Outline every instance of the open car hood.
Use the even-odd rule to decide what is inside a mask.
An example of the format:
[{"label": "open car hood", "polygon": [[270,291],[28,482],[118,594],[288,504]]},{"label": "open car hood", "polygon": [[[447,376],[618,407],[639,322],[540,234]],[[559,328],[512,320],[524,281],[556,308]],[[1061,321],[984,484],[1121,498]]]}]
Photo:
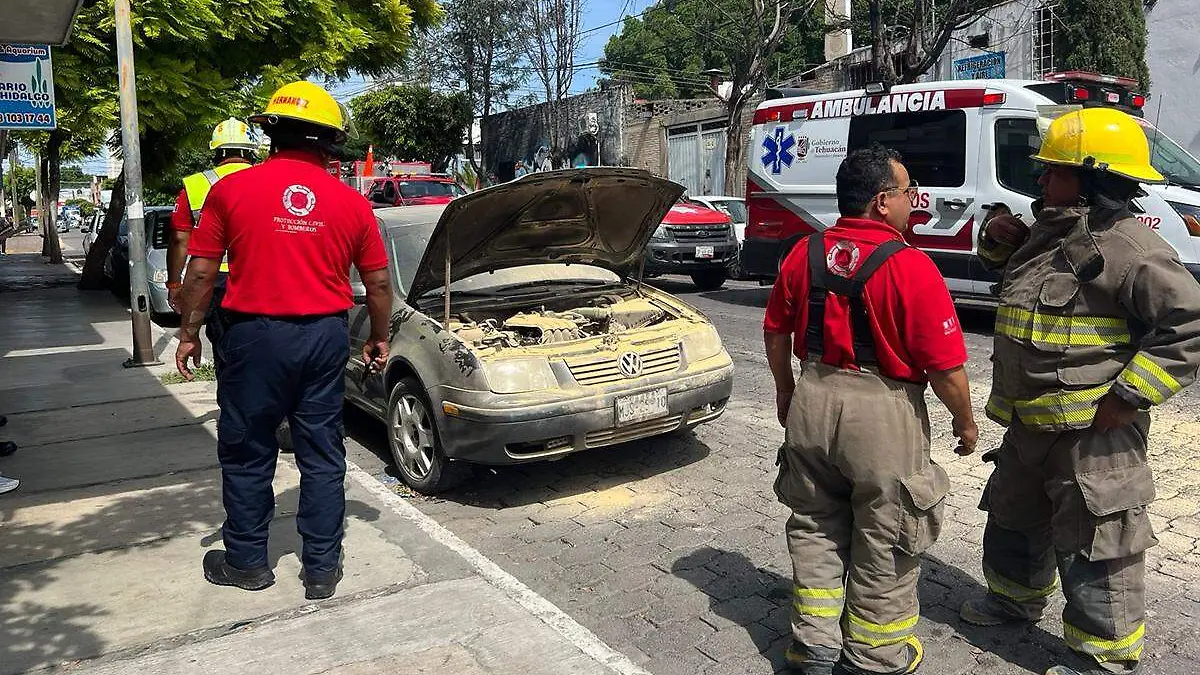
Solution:
[{"label": "open car hood", "polygon": [[594,265],[628,277],[637,267],[650,236],[685,189],[680,185],[638,169],[605,167],[533,173],[517,180],[466,195],[451,202],[443,212],[414,275],[409,292],[411,300],[445,285],[448,252],[450,282],[485,272],[531,264],[566,263]]}]

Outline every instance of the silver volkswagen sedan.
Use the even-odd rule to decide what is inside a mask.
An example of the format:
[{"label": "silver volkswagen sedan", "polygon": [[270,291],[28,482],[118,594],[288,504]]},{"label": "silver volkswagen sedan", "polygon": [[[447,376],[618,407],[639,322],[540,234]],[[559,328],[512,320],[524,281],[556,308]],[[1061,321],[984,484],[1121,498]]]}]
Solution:
[{"label": "silver volkswagen sedan", "polygon": [[379,374],[366,376],[360,353],[369,332],[368,312],[362,304],[350,311],[352,354],[346,373],[347,400],[388,424],[390,449],[404,482],[421,493],[435,493],[462,482],[469,464],[507,464],[536,461],[681,430],[716,419],[723,413],[732,389],[733,364],[712,324],[698,311],[673,296],[640,283],[637,273],[642,252],[653,230],[682,192],[681,186],[632,168],[596,168],[539,173],[459,198],[448,205],[400,207],[376,211],[389,255],[395,295],[389,365]]}]

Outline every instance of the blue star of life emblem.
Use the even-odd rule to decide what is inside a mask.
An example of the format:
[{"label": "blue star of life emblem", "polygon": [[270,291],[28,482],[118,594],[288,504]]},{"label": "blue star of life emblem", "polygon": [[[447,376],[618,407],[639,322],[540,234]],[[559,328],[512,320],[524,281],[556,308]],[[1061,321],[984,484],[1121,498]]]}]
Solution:
[{"label": "blue star of life emblem", "polygon": [[795,158],[793,151],[796,141],[794,135],[790,133],[785,134],[787,130],[785,126],[775,126],[773,134],[764,138],[762,145],[765,152],[761,160],[764,167],[770,169],[771,173],[777,175],[781,173],[784,166],[790,168]]}]

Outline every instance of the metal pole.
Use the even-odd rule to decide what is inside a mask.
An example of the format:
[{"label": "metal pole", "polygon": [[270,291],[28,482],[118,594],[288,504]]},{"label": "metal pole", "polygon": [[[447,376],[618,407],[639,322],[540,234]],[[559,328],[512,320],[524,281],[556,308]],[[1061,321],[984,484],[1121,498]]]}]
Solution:
[{"label": "metal pole", "polygon": [[[41,163],[40,153],[34,152],[34,159],[35,187],[35,207],[38,211],[39,216],[39,228],[44,242],[46,237],[50,236],[46,228],[47,221],[45,205],[40,171]],[[45,249],[45,242],[43,244],[43,252]]]},{"label": "metal pole", "polygon": [[[6,194],[5,183],[5,174],[0,170],[0,219],[7,217],[7,207],[5,201]],[[2,159],[4,154],[4,150],[7,146],[7,130],[0,130],[0,159]]]},{"label": "metal pole", "polygon": [[115,0],[115,30],[119,75],[120,107],[125,178],[126,214],[128,225],[128,246],[133,348],[133,356],[124,363],[125,367],[156,365],[160,363],[154,353],[150,322],[144,217],[140,148],[133,50],[131,30],[130,0]]}]

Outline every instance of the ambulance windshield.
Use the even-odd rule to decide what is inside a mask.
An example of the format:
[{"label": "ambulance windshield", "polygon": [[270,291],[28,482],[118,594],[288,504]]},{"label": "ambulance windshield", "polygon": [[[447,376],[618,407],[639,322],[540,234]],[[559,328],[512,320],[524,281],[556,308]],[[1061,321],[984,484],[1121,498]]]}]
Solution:
[{"label": "ambulance windshield", "polygon": [[1151,164],[1172,183],[1190,187],[1200,187],[1200,162],[1165,134],[1143,119],[1137,119],[1151,146]]}]

